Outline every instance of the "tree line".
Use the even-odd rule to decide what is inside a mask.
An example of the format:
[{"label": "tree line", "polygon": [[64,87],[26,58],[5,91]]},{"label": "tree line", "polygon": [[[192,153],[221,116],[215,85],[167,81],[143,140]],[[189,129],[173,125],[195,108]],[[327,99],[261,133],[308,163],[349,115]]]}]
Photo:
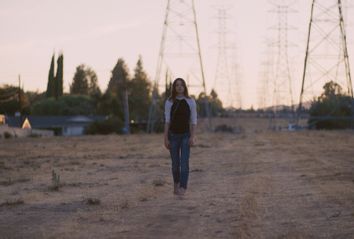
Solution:
[{"label": "tree line", "polygon": [[[47,88],[45,92],[37,92],[25,91],[19,87],[10,85],[0,86],[0,114],[13,115],[17,112],[26,115],[58,116],[63,115],[104,115],[109,117],[105,122],[92,124],[88,129],[88,133],[108,133],[115,132],[120,133],[123,126],[125,101],[128,108],[131,122],[143,124],[147,122],[149,109],[152,99],[153,86],[143,66],[143,62],[140,56],[137,62],[132,76],[123,58],[119,58],[111,73],[109,82],[105,91],[101,91],[95,71],[90,67],[84,64],[77,66],[68,93],[63,93],[63,75],[64,57],[61,52],[55,62],[55,55],[52,56],[48,75]],[[309,109],[300,109],[309,113],[308,124],[310,128],[319,129],[338,129],[354,127],[354,102],[352,97],[344,94],[341,86],[334,82],[330,81],[323,86],[323,94],[313,100]],[[197,103],[198,117],[206,117],[205,99],[210,107],[211,116],[220,116],[227,115],[216,92],[212,90],[208,96],[201,92],[195,99]],[[160,124],[163,122],[163,112],[164,102],[171,92],[171,81],[162,92],[157,93],[159,101],[157,112]]]},{"label": "tree line", "polygon": [[[64,55],[60,53],[56,61],[54,53],[51,59],[48,75],[47,88],[45,92],[25,92],[18,87],[6,85],[0,88],[0,114],[12,115],[16,112],[21,112],[22,115],[50,115],[54,116],[65,115],[102,115],[109,116],[109,120],[102,125],[96,124],[91,127],[91,131],[119,131],[119,128],[112,129],[112,125],[122,126],[124,118],[124,104],[126,97],[129,110],[129,117],[131,122],[143,124],[148,120],[148,114],[152,99],[153,86],[143,66],[143,61],[140,56],[131,75],[128,67],[123,58],[119,58],[111,72],[111,76],[105,91],[101,91],[98,82],[98,77],[94,70],[90,67],[84,64],[77,66],[67,94],[63,92]],[[197,97],[193,96],[198,104],[198,112],[200,117],[205,117],[204,101],[205,97],[209,101],[213,115],[217,115],[223,112],[222,104],[215,91],[212,91],[209,97],[202,93]],[[160,121],[163,121],[163,102],[170,94],[170,85],[166,85],[166,89],[162,92],[158,92],[159,102],[159,115]]]}]

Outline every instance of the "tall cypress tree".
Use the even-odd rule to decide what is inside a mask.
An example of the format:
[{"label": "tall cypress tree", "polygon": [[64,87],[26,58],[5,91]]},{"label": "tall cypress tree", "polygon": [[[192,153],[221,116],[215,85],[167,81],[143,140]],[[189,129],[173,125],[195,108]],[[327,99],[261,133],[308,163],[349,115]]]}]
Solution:
[{"label": "tall cypress tree", "polygon": [[55,97],[56,99],[61,96],[63,95],[63,54],[61,53],[58,58],[57,61],[57,71],[55,79]]},{"label": "tall cypress tree", "polygon": [[54,97],[55,91],[55,78],[54,73],[55,69],[54,61],[55,55],[53,54],[50,67],[48,78],[47,88],[46,95],[47,98],[52,97]]}]

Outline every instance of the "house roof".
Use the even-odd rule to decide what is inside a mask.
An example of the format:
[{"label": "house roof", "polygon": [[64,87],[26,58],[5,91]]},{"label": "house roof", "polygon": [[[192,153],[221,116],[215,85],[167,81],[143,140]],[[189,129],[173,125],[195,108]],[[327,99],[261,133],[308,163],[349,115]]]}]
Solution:
[{"label": "house roof", "polygon": [[29,121],[33,129],[34,128],[58,128],[68,126],[85,126],[92,122],[97,121],[102,121],[106,119],[106,116],[83,116],[79,115],[81,116],[18,116],[20,117],[12,116],[7,116],[6,119],[6,123],[11,127],[22,127],[23,123],[24,122],[27,117]]}]

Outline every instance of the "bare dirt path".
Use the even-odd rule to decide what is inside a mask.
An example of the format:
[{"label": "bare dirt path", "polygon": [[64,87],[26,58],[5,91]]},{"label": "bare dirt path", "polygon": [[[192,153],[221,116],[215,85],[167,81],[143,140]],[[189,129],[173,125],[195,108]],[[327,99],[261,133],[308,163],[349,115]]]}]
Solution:
[{"label": "bare dirt path", "polygon": [[[46,139],[36,138],[0,140],[0,238],[344,238],[354,238],[354,132],[333,131],[329,132],[248,132],[237,134],[200,134],[196,145],[192,150],[188,193],[183,197],[173,195],[168,152],[162,146],[161,135],[103,136],[71,138],[54,138]],[[51,174],[53,169],[61,177],[59,191],[52,190]]]}]

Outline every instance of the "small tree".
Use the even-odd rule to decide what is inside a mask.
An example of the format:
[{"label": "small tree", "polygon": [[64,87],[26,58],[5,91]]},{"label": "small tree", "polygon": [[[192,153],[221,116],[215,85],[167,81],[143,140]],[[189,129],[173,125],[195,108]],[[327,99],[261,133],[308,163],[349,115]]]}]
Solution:
[{"label": "small tree", "polygon": [[151,85],[148,79],[147,75],[144,70],[141,57],[140,57],[137,63],[134,71],[134,75],[133,79],[129,83],[129,100],[130,116],[132,120],[138,121],[147,120],[147,116],[150,104],[151,104],[151,98],[150,93],[151,89]]},{"label": "small tree", "polygon": [[94,70],[90,67],[83,64],[82,64],[77,67],[73,80],[70,90],[71,94],[89,95],[90,96],[96,97],[101,95],[101,91],[98,85],[98,79],[97,75]]},{"label": "small tree", "polygon": [[130,120],[129,119],[129,107],[128,90],[130,78],[129,75],[129,71],[127,66],[122,58],[120,58],[114,68],[112,72],[112,76],[109,82],[108,87],[106,91],[106,94],[110,97],[118,100],[121,109],[122,109],[124,120],[124,130],[127,134],[128,133],[130,132],[129,125]]},{"label": "small tree", "polygon": [[224,111],[221,100],[218,97],[218,95],[214,89],[213,88],[210,94],[211,98],[210,100],[211,114],[215,116],[216,115],[222,114]]},{"label": "small tree", "polygon": [[83,64],[81,65],[79,65],[76,69],[72,83],[70,86],[70,94],[83,95],[88,95],[89,93],[89,81],[86,72],[85,65]]},{"label": "small tree", "polygon": [[89,67],[87,67],[85,71],[86,75],[88,79],[88,94],[91,96],[96,96],[101,95],[101,91],[98,85],[98,78],[96,73]]},{"label": "small tree", "polygon": [[353,101],[352,97],[346,95],[342,93],[342,89],[340,85],[332,81],[330,81],[323,86],[324,92],[316,99],[312,103],[309,111],[310,117],[308,121],[310,128],[321,129],[342,129],[351,127],[352,121],[351,119],[352,115],[352,109]]},{"label": "small tree", "polygon": [[110,94],[113,96],[117,96],[120,100],[123,99],[124,94],[127,89],[129,80],[130,80],[129,74],[129,70],[124,60],[125,59],[119,58],[117,63],[112,71],[112,76],[110,80],[107,88],[106,93]]},{"label": "small tree", "polygon": [[29,114],[29,107],[30,103],[28,98],[26,94],[22,90],[17,87],[8,85],[4,85],[6,86],[0,87],[0,114],[8,114],[12,115],[16,112],[20,112],[23,114]]},{"label": "small tree", "polygon": [[198,107],[198,114],[202,117],[206,117],[205,101],[207,101],[208,106],[209,104],[211,116],[217,116],[221,115],[224,111],[221,100],[219,99],[217,94],[215,90],[213,89],[212,88],[210,95],[211,96],[206,96],[203,92],[199,94],[197,101]]}]

